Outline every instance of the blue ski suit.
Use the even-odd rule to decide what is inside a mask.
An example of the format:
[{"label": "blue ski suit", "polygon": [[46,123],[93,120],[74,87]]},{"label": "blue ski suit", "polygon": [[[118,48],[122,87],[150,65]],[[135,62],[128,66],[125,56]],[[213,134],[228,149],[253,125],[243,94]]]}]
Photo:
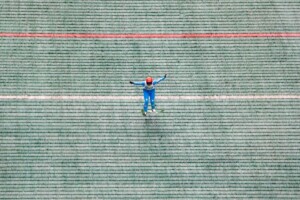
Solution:
[{"label": "blue ski suit", "polygon": [[150,101],[152,109],[155,109],[155,85],[156,85],[162,81],[165,80],[166,77],[163,77],[157,80],[153,80],[153,81],[152,85],[147,86],[146,81],[140,82],[133,82],[134,86],[135,85],[143,86],[144,100],[144,111],[147,112],[148,110],[149,98],[150,96]]}]

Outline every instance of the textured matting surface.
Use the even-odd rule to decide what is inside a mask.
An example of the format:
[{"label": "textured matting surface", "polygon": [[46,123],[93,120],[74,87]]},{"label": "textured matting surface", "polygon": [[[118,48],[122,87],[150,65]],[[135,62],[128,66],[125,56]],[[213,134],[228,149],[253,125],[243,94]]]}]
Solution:
[{"label": "textured matting surface", "polygon": [[[232,38],[164,39],[26,38],[0,37],[0,199],[299,199],[300,193],[300,98],[289,99],[288,96],[300,96],[300,37],[288,38],[282,37]],[[295,0],[242,1],[238,0],[215,1],[57,1],[26,0],[22,1],[4,1],[0,3],[0,33],[189,33],[252,33],[300,32],[300,2]],[[168,72],[168,78],[157,87],[157,96],[166,97],[157,101],[157,107],[166,111],[146,118],[141,115],[142,100],[125,98],[141,96],[143,89],[129,85],[129,80],[142,81],[148,74],[158,78]],[[166,98],[178,96],[223,96],[246,96],[252,98],[192,99]],[[39,96],[46,99],[4,99],[9,96]],[[259,98],[274,94],[277,99]],[[77,97],[63,100],[57,100],[61,96]],[[98,96],[96,100],[79,97]]]}]

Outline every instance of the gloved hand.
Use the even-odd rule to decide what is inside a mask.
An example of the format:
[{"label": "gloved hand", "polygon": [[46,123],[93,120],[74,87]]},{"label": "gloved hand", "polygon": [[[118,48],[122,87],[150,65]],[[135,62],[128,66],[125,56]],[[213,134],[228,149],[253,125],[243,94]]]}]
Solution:
[{"label": "gloved hand", "polygon": [[132,81],[128,81],[131,83],[129,84],[134,84],[134,82]]},{"label": "gloved hand", "polygon": [[167,74],[165,74],[164,78],[168,77],[167,76]]}]

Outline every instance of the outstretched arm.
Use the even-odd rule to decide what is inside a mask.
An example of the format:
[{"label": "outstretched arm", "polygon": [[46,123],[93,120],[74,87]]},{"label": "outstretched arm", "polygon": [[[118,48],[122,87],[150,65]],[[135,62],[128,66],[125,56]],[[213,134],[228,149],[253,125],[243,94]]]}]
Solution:
[{"label": "outstretched arm", "polygon": [[130,81],[130,84],[137,85],[144,86],[144,81],[142,82],[136,82]]},{"label": "outstretched arm", "polygon": [[157,80],[154,80],[153,84],[155,85],[166,79],[167,75],[166,73],[164,76],[164,77],[161,78]]}]

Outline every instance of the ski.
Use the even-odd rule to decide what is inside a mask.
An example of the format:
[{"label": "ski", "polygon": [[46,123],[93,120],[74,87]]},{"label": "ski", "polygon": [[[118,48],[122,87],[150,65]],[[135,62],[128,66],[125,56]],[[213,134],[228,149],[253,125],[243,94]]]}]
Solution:
[{"label": "ski", "polygon": [[141,110],[143,116],[147,116],[147,114],[151,114],[149,113],[154,114],[162,113],[165,111],[163,109],[157,110],[155,111],[157,112],[152,112],[152,110],[149,110],[146,114],[142,108]]}]

